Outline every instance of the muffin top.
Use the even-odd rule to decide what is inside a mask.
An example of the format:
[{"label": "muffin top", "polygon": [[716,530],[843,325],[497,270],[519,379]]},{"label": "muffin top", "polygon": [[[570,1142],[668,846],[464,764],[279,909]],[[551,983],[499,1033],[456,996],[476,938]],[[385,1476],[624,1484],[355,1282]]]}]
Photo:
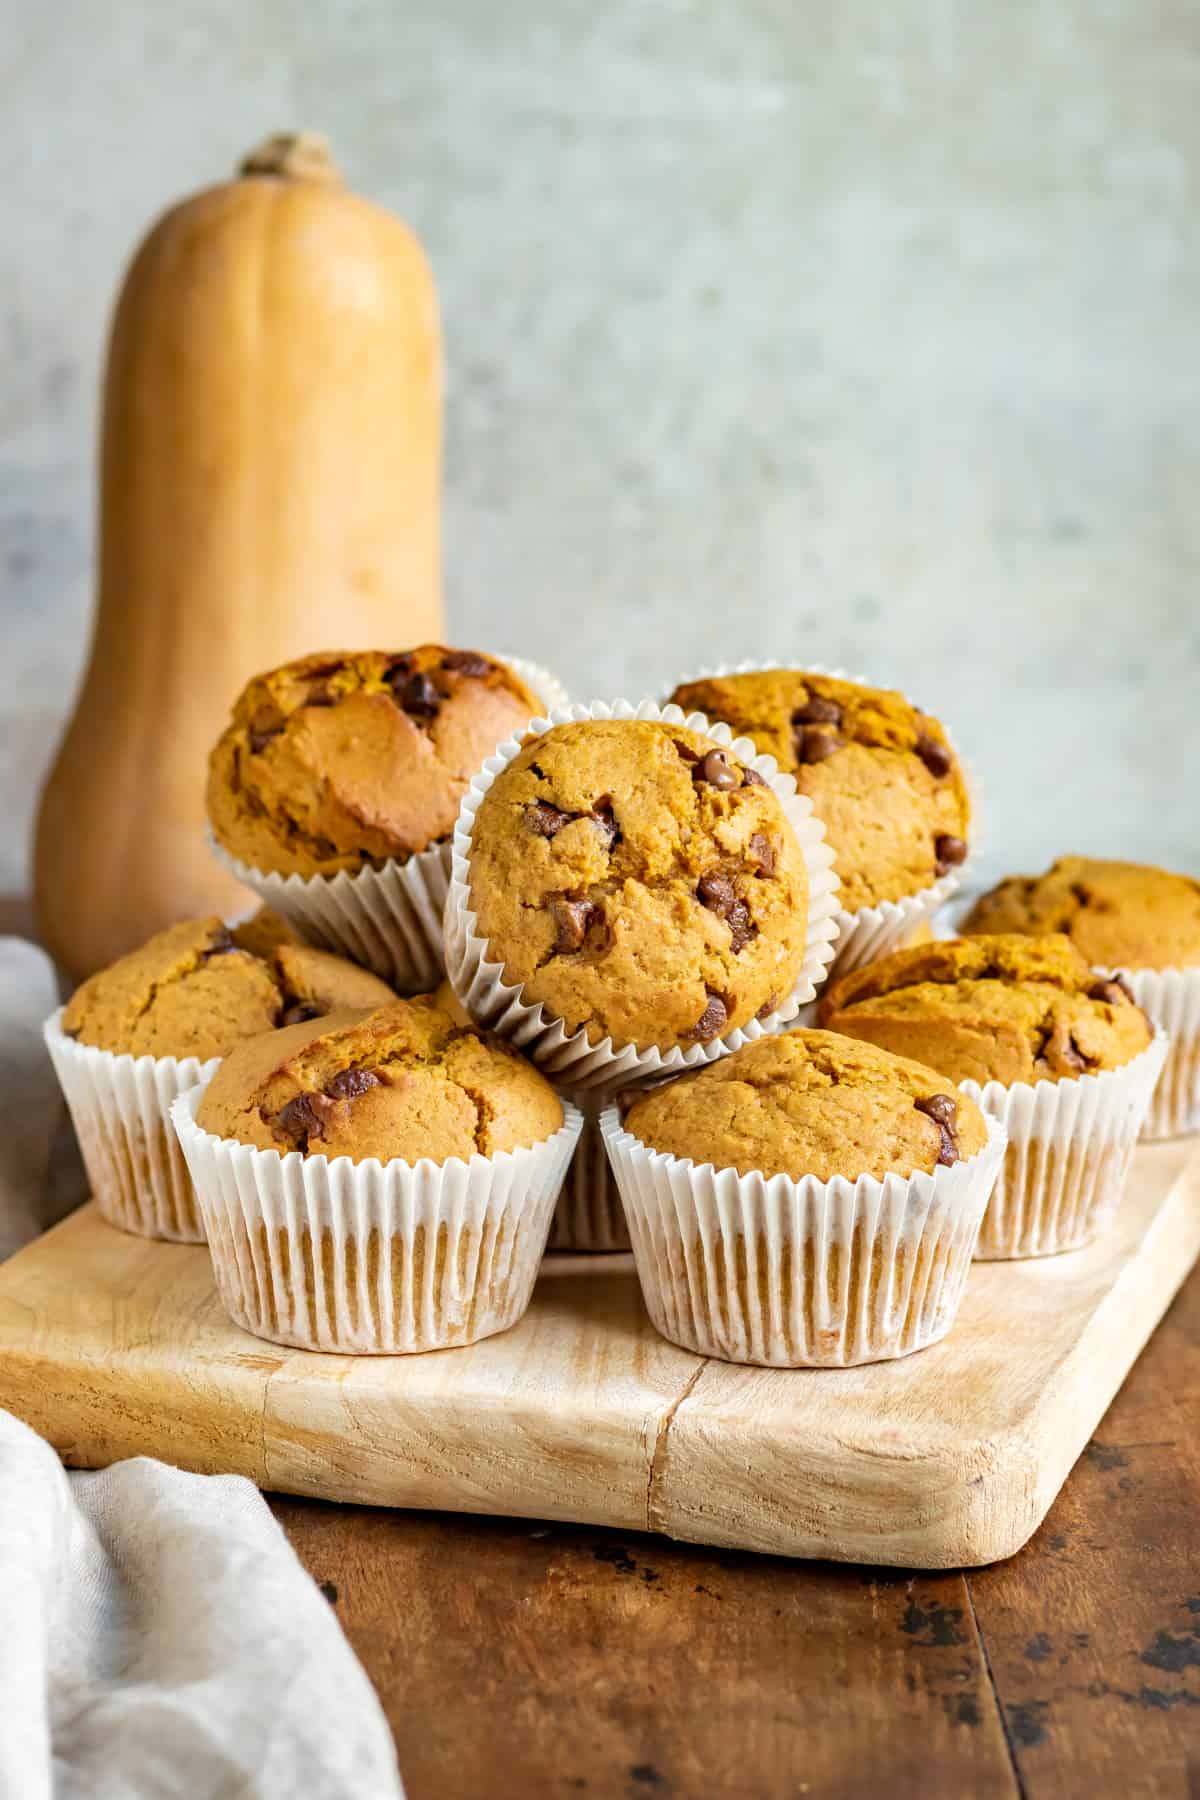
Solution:
[{"label": "muffin top", "polygon": [[1063,856],[1039,877],[1010,876],[978,901],[962,926],[963,933],[1065,933],[1090,965],[1111,969],[1200,967],[1200,881],[1152,867],[1123,862]]},{"label": "muffin top", "polygon": [[470,858],[470,898],[491,958],[503,963],[508,983],[523,983],[526,1004],[541,1002],[570,1029],[586,1028],[590,1038],[663,1048],[720,1038],[776,1006],[794,987],[806,957],[808,877],[800,845],[775,790],[711,740],[677,726],[642,720],[586,720],[557,726],[531,740],[495,780],[478,808]]},{"label": "muffin top", "polygon": [[1098,977],[1065,935],[1030,937],[1006,935],[942,941],[898,951],[835,981],[820,1003],[820,1021],[828,1028],[919,1059],[952,1080],[1015,1082],[1057,1081],[1122,1066],[1147,1047],[1153,1034],[1144,1013],[1119,981]]},{"label": "muffin top", "polygon": [[977,1105],[965,1095],[952,1091],[932,1069],[864,1043],[818,1030],[799,1030],[757,1040],[718,1062],[659,1086],[637,1100],[626,1115],[626,1128],[649,1147],[721,1169],[822,1179],[928,1172],[976,1154],[986,1143],[986,1126]]},{"label": "muffin top", "polygon": [[445,1161],[534,1145],[553,1135],[563,1123],[562,1107],[551,1085],[516,1051],[500,1040],[461,1028],[428,996],[394,1001],[366,1015],[341,1013],[241,1043],[221,1064],[202,1099],[196,1122],[209,1132],[264,1149],[334,1157]]},{"label": "muffin top", "polygon": [[282,942],[262,955],[244,946],[243,931],[261,943],[264,929],[259,917],[232,931],[216,916],[180,923],[155,935],[145,945],[89,978],[76,990],[64,1012],[62,1030],[84,1044],[120,1054],[208,1058],[224,1056],[241,1039],[347,1007],[368,1008],[393,998],[392,990],[376,976],[337,956],[297,943]]},{"label": "muffin top", "polygon": [[679,685],[670,698],[686,710],[697,709],[746,735],[792,774],[824,824],[841,883],[840,904],[848,911],[917,893],[966,859],[969,804],[963,773],[938,720],[918,711],[898,692],[875,689],[828,676],[780,669],[710,678]]},{"label": "muffin top", "polygon": [[228,852],[256,870],[309,877],[407,858],[451,833],[468,780],[492,750],[541,710],[540,703],[511,669],[482,653],[428,645],[406,652],[318,653],[252,679],[236,702],[233,718],[210,756],[206,804],[213,833]]}]

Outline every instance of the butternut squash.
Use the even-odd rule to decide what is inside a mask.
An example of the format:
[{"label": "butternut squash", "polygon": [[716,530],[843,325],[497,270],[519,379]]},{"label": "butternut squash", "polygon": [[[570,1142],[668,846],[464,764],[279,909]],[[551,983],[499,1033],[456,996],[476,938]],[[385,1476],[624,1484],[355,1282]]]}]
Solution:
[{"label": "butternut squash", "polygon": [[247,678],[311,650],[437,640],[443,635],[439,558],[441,407],[440,336],[434,283],[419,244],[399,219],[345,190],[320,138],[276,138],[245,160],[238,178],[186,199],[155,224],[130,266],[113,320],[103,398],[98,593],[93,640],[76,706],[42,797],[35,843],[35,899],[42,940],[77,981],[180,917],[230,910],[248,899],[212,859],[205,841],[203,798],[207,754]]}]

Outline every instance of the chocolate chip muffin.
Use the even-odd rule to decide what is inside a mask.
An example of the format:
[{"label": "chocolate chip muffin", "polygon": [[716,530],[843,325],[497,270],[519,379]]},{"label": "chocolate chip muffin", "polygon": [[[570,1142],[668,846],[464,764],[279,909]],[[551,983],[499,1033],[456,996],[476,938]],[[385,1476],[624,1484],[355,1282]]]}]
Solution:
[{"label": "chocolate chip muffin", "polygon": [[967,855],[969,800],[962,770],[939,720],[916,709],[898,692],[875,689],[830,676],[776,668],[702,679],[678,685],[670,699],[687,711],[697,709],[748,736],[794,778],[825,826],[841,883],[840,904],[849,912],[916,894],[961,864]]},{"label": "chocolate chip muffin", "polygon": [[821,1180],[929,1172],[975,1154],[986,1142],[986,1126],[978,1107],[923,1064],[826,1031],[799,1030],[757,1040],[718,1062],[656,1088],[634,1102],[626,1115],[625,1128],[649,1147],[714,1168]]},{"label": "chocolate chip muffin", "polygon": [[563,1109],[552,1087],[519,1053],[500,1041],[460,1027],[428,996],[387,1004],[366,1016],[338,1014],[246,1042],[230,1053],[216,1072],[197,1111],[196,1122],[204,1131],[262,1149],[363,1160],[445,1161],[532,1146],[554,1135],[563,1123]]},{"label": "chocolate chip muffin", "polygon": [[704,1355],[773,1366],[841,1366],[902,1356],[940,1339],[954,1319],[1003,1146],[999,1128],[989,1127],[977,1104],[928,1067],[824,1031],[799,1030],[755,1041],[700,1071],[684,1075],[635,1099],[622,1126],[611,1107],[600,1125],[622,1200],[644,1297],[655,1326],[673,1341]]},{"label": "chocolate chip muffin", "polygon": [[[389,987],[375,976],[342,959],[298,943],[281,942],[262,955],[242,946],[242,928],[231,930],[215,917],[183,922],[155,935],[145,945],[85,981],[72,997],[62,1017],[62,1032],[80,1043],[120,1055],[208,1059],[225,1056],[239,1040],[343,1008],[370,1008],[394,997]],[[264,942],[261,920],[249,932],[252,941]]]},{"label": "chocolate chip muffin", "polygon": [[541,710],[538,699],[509,667],[479,652],[426,645],[408,652],[318,653],[252,679],[236,702],[233,718],[211,755],[206,802],[213,834],[227,853],[257,871],[306,877],[352,872],[407,858],[448,837],[469,778],[492,750]]},{"label": "chocolate chip muffin", "polygon": [[927,944],[899,951],[833,982],[819,1005],[822,1026],[926,1063],[955,1082],[1056,1082],[1123,1066],[1147,1048],[1153,1035],[1148,1020],[1121,982],[1097,976],[1065,936],[990,935]]},{"label": "chocolate chip muffin", "polygon": [[1108,969],[1200,968],[1200,880],[1133,863],[1068,856],[1059,859],[1040,877],[1008,877],[977,901],[961,928],[964,934],[1020,933],[1038,935],[1049,932],[1066,934],[1089,964]]},{"label": "chocolate chip muffin", "polygon": [[804,853],[777,794],[757,773],[705,736],[652,719],[585,719],[557,726],[531,740],[498,775],[478,806],[469,852],[469,898],[489,958],[503,965],[505,982],[522,985],[525,1005],[541,1004],[571,1032],[584,1028],[590,1041],[663,1048],[709,1042],[772,1011],[792,990],[804,966],[808,919],[808,881]]}]

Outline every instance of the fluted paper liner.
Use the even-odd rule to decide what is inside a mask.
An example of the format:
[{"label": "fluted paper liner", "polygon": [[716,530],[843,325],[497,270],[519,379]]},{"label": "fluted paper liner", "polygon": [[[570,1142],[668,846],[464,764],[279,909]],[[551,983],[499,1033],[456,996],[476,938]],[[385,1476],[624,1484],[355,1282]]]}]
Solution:
[{"label": "fluted paper liner", "polygon": [[[971,852],[966,862],[928,887],[897,901],[884,901],[852,911],[837,909],[837,933],[829,979],[840,977],[899,948],[955,894],[972,858],[977,854],[981,833],[978,822],[979,790],[973,770],[950,740],[968,789],[972,827]],[[799,672],[810,673],[869,687],[881,685],[864,676],[810,662],[801,665],[777,661],[766,663],[750,660],[733,664],[706,666],[672,684],[794,668]]]},{"label": "fluted paper liner", "polygon": [[60,1008],[46,1021],[42,1031],[77,1135],[92,1193],[105,1220],[131,1234],[183,1243],[203,1243],[204,1232],[188,1171],[170,1122],[169,1107],[179,1094],[210,1078],[221,1060],[118,1054],[80,1043],[66,1035],[60,1027],[64,1009]]},{"label": "fluted paper liner", "polygon": [[[258,870],[232,856],[209,833],[209,842],[215,856],[232,875],[298,928],[305,938],[372,970],[402,993],[426,992],[437,986],[444,973],[442,921],[450,873],[451,845],[448,839],[408,858],[358,870],[308,876]],[[554,676],[537,665],[515,657],[496,657],[514,671],[548,709],[566,704],[566,691]]]},{"label": "fluted paper liner", "polygon": [[1171,968],[1162,970],[1142,969],[1120,971],[1135,999],[1155,1025],[1167,1033],[1169,1041],[1164,1067],[1152,1094],[1141,1135],[1144,1140],[1158,1140],[1200,1132],[1200,968]]},{"label": "fluted paper liner", "polygon": [[[575,1089],[619,1086],[631,1080],[667,1075],[702,1066],[794,1020],[801,1006],[811,1000],[827,972],[835,926],[837,880],[822,825],[790,776],[780,772],[773,758],[758,753],[748,738],[735,738],[728,725],[710,723],[704,715],[643,700],[638,706],[622,700],[561,708],[500,746],[478,771],[466,793],[452,839],[452,868],[445,917],[446,972],[462,1005],[474,1022],[509,1039],[556,1079]],[[530,739],[559,724],[592,719],[657,720],[699,732],[758,772],[777,795],[800,844],[806,865],[809,893],[805,958],[795,985],[776,1010],[762,1020],[755,1019],[717,1040],[664,1050],[654,1046],[616,1045],[610,1037],[590,1042],[585,1027],[572,1032],[541,1003],[532,1006],[523,1000],[523,984],[506,984],[502,964],[489,958],[470,901],[470,842],[479,806],[498,775]]]},{"label": "fluted paper liner", "polygon": [[1123,1193],[1131,1155],[1167,1054],[1167,1035],[1159,1030],[1150,1045],[1123,1067],[1054,1082],[1001,1084],[964,1081],[958,1085],[990,1116],[1003,1122],[1008,1140],[1005,1159],[985,1215],[975,1254],[978,1260],[1002,1260],[1046,1256],[1081,1247],[1097,1236],[1112,1220]]},{"label": "fluted paper liner", "polygon": [[904,1356],[939,1341],[953,1325],[969,1270],[979,1227],[1004,1151],[1004,1126],[989,1118],[987,1143],[976,1155],[951,1166],[905,1176],[818,1179],[738,1173],[653,1150],[625,1129],[614,1106],[605,1109],[600,1126],[624,1205],[641,1287],[652,1322],[663,1336],[691,1351],[729,1361],[779,1367],[843,1367]]},{"label": "fluted paper liner", "polygon": [[564,1101],[564,1123],[553,1136],[529,1148],[437,1163],[281,1154],[215,1136],[198,1126],[194,1116],[204,1090],[200,1084],[173,1102],[172,1119],[193,1179],[222,1301],[235,1322],[258,1337],[310,1350],[349,1354],[405,1354],[465,1345],[507,1329],[518,1321],[528,1306],[559,1189],[582,1123],[576,1109]]},{"label": "fluted paper liner", "polygon": [[600,1115],[612,1097],[607,1089],[574,1093],[571,1097],[582,1115],[582,1130],[558,1199],[547,1248],[551,1251],[628,1252],[631,1246],[624,1212],[599,1127]]}]

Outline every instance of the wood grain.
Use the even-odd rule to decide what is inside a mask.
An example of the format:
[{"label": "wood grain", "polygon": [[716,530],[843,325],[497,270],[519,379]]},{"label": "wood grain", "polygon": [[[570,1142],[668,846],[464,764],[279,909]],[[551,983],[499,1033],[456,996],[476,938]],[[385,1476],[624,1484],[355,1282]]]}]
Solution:
[{"label": "wood grain", "polygon": [[930,1794],[1008,1798],[1018,1791],[962,1577],[791,1563],[737,1552],[712,1553],[637,1534],[617,1535],[585,1528],[337,1509],[281,1498],[273,1506],[303,1560],[332,1596],[351,1642],[374,1680],[393,1727],[409,1800],[477,1800],[478,1796],[690,1797],[889,1796],[889,1800],[929,1800]]},{"label": "wood grain", "polygon": [[1086,1251],[1037,1263],[977,1266],[955,1332],[942,1345],[902,1362],[844,1371],[786,1372],[708,1363],[661,1340],[647,1321],[627,1259],[551,1259],[527,1317],[515,1330],[470,1348],[414,1358],[345,1358],[288,1351],[254,1339],[228,1323],[215,1297],[206,1252],[124,1237],[87,1207],[0,1270],[0,1403],[24,1418],[80,1467],[147,1452],[186,1467],[244,1473],[261,1486],[375,1504],[568,1519],[783,1554],[926,1568],[978,1564],[1011,1554],[1032,1532],[1200,1247],[1200,1157],[1193,1146],[1169,1144],[1141,1150],[1116,1230]]}]

